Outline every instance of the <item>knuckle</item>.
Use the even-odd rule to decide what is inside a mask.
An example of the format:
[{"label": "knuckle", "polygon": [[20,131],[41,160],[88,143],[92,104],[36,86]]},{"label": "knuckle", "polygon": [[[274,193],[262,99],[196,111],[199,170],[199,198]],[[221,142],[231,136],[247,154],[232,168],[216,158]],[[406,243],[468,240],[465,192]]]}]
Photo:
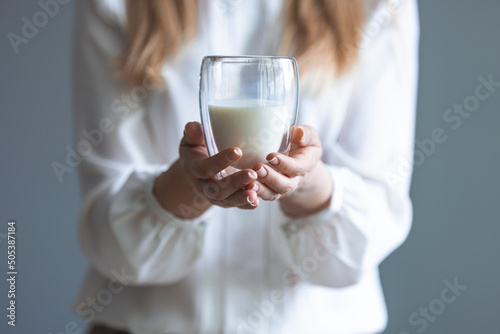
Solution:
[{"label": "knuckle", "polygon": [[292,193],[293,188],[290,184],[289,186],[286,186],[282,188],[280,192],[282,196],[283,195],[286,195],[290,193],[291,191]]},{"label": "knuckle", "polygon": [[210,170],[207,164],[205,163],[201,163],[194,166],[194,167],[198,176],[202,178],[209,178],[210,176]]},{"label": "knuckle", "polygon": [[281,194],[275,193],[265,196],[261,196],[261,198],[265,201],[276,201],[280,199],[282,197]]},{"label": "knuckle", "polygon": [[211,182],[207,182],[203,187],[203,194],[210,200],[220,201],[220,200],[224,199],[221,191],[217,184]]},{"label": "knuckle", "polygon": [[224,176],[223,178],[217,181],[217,184],[220,189],[225,189],[229,187],[233,184],[233,181],[231,176]]},{"label": "knuckle", "polygon": [[222,201],[224,199],[223,195],[219,192],[218,192],[213,195],[213,199],[218,202]]},{"label": "knuckle", "polygon": [[270,184],[279,184],[279,180],[277,174],[276,176],[274,172],[268,174],[266,182]]},{"label": "knuckle", "polygon": [[237,181],[242,184],[246,182],[248,179],[248,174],[244,172],[241,172],[238,177],[238,180]]},{"label": "knuckle", "polygon": [[299,176],[302,176],[306,174],[306,172],[305,168],[301,167],[297,167],[299,168],[296,168],[295,174]]},{"label": "knuckle", "polygon": [[219,202],[224,200],[225,199],[223,195],[220,191],[217,191],[213,193],[212,197],[214,200]]}]

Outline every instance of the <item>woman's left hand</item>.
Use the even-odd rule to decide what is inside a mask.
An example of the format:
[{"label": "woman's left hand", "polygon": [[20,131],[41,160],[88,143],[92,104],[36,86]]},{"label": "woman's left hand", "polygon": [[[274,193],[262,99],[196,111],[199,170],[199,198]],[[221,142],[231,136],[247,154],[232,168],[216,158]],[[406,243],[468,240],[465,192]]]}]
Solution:
[{"label": "woman's left hand", "polygon": [[296,218],[307,216],[315,213],[328,206],[331,196],[333,185],[329,174],[320,159],[322,154],[322,146],[317,131],[309,126],[297,126],[293,128],[292,145],[288,156],[277,153],[272,153],[267,156],[268,164],[258,164],[253,168],[259,176],[257,195],[265,201],[280,200],[281,207],[287,215]]}]

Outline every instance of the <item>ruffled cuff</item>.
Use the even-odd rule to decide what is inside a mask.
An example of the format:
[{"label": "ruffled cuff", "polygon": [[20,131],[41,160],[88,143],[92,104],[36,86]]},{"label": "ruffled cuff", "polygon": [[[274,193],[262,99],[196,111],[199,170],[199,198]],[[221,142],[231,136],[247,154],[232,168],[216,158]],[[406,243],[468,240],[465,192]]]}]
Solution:
[{"label": "ruffled cuff", "polygon": [[[333,187],[330,205],[320,212],[305,218],[295,219],[286,218],[280,226],[282,233],[280,244],[284,261],[290,265],[301,267],[308,258],[318,259],[318,252],[326,252],[331,255],[328,259],[317,260],[325,264],[318,271],[311,275],[310,279],[316,283],[335,286],[343,286],[349,282],[354,282],[364,261],[368,242],[366,233],[366,210],[363,206],[363,197],[360,193],[364,192],[362,179],[351,172],[345,167],[327,166],[333,182]],[[365,228],[360,228],[362,224]]]},{"label": "ruffled cuff", "polygon": [[329,165],[325,165],[330,175],[333,184],[330,202],[328,207],[317,213],[304,218],[292,219],[288,218],[288,222],[281,227],[288,239],[305,228],[311,227],[323,224],[330,221],[330,218],[341,210],[345,197],[345,191],[342,179],[338,174],[337,169]]}]

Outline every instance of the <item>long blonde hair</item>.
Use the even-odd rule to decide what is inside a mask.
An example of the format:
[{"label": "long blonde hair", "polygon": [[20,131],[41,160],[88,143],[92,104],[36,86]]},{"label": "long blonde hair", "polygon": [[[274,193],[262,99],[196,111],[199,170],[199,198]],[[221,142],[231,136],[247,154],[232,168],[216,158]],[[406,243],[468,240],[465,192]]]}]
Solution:
[{"label": "long blonde hair", "polygon": [[[338,75],[348,70],[357,60],[364,19],[364,12],[361,0],[286,0],[282,13],[285,23],[280,50],[281,55],[293,56],[297,59],[301,73],[321,68],[327,71],[332,70]],[[194,38],[198,29],[198,0],[127,0],[128,44],[119,58],[119,70],[123,78],[133,85],[139,84],[146,79],[153,82],[162,83],[161,67],[166,60],[174,56],[180,48]]]}]

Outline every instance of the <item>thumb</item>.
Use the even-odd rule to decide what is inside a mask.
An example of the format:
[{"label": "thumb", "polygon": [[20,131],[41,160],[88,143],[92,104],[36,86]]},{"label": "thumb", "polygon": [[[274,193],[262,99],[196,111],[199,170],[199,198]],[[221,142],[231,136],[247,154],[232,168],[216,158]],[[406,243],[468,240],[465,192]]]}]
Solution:
[{"label": "thumb", "polygon": [[301,147],[312,146],[321,147],[321,142],[319,138],[318,134],[316,130],[310,126],[300,125],[302,126],[295,126],[293,130],[293,142]]},{"label": "thumb", "polygon": [[200,146],[204,146],[205,142],[201,125],[199,122],[190,122],[188,123],[187,123],[184,130],[184,134],[183,141],[190,145]]}]

